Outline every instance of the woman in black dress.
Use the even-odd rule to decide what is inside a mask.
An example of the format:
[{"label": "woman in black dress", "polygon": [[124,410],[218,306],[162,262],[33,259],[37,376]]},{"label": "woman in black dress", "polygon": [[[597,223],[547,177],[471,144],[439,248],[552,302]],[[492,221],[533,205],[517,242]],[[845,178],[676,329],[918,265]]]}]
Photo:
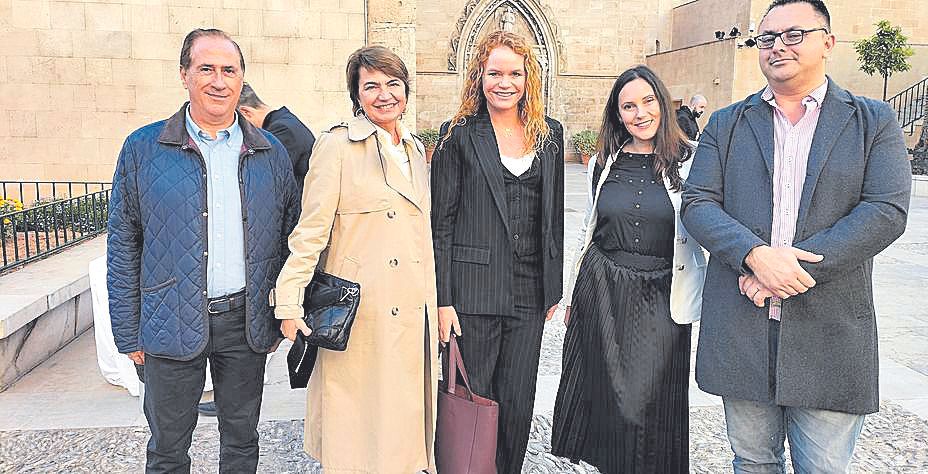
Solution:
[{"label": "woman in black dress", "polygon": [[667,89],[648,67],[640,66],[625,71],[616,81],[605,108],[597,158],[589,163],[589,204],[576,260],[568,279],[563,304],[567,309],[562,375],[555,406],[552,451],[556,455],[590,463],[605,473],[688,473],[688,389],[691,323],[699,318],[706,257],[679,222],[680,191],[693,150],[674,119]]}]

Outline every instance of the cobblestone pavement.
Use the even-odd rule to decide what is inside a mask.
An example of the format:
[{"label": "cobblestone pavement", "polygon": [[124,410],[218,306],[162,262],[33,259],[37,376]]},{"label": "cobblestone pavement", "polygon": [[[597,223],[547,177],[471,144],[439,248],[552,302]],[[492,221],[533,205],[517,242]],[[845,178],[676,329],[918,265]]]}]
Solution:
[{"label": "cobblestone pavement", "polygon": [[[107,473],[142,472],[144,465],[145,444],[149,429],[142,427],[119,428],[0,432],[0,472],[33,473],[61,472],[76,473]],[[928,423],[892,403],[884,402],[878,414],[868,416],[855,453],[852,472],[867,473],[928,473]],[[324,473],[319,464],[302,452],[302,420],[262,422],[259,428],[261,439],[261,458],[258,471],[270,473]],[[691,409],[691,471],[698,473],[730,472],[731,455],[725,434],[723,414],[720,407],[699,407]],[[576,473],[597,473],[596,469],[586,464],[576,465],[550,454],[550,433],[551,419],[549,415],[536,415],[523,473],[532,474]],[[191,454],[194,473],[216,472],[218,464],[218,433],[215,425],[201,425],[195,432]]]},{"label": "cobblestone pavement", "polygon": [[[92,338],[83,337],[0,395],[0,473],[142,472],[148,430],[138,410],[138,400],[101,380],[94,361],[96,354]],[[928,199],[913,199],[907,234],[876,258],[874,285],[879,319],[881,412],[868,416],[854,455],[853,473],[928,473],[928,306],[914,303],[923,300],[928,284]],[[322,473],[323,468],[302,452],[302,417],[305,412],[305,392],[289,390],[283,356],[277,356],[271,366],[262,409],[260,473]],[[523,472],[537,474],[598,472],[589,465],[577,465],[550,455],[551,413],[561,367],[561,350],[566,327],[558,316],[546,326],[543,340],[535,418]],[[731,454],[725,433],[723,412],[718,399],[691,388],[690,460],[692,473],[731,473]],[[195,433],[191,454],[194,473],[218,471],[218,434],[214,420],[202,420]],[[582,215],[584,195],[584,172],[580,165],[567,165],[566,244],[569,255]],[[694,326],[694,351],[698,331]]]}]

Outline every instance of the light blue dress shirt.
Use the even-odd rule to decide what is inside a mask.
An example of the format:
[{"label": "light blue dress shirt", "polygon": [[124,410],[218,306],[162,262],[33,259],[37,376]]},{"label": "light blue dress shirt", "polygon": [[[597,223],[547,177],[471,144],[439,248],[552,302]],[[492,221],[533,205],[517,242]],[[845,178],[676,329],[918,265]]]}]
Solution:
[{"label": "light blue dress shirt", "polygon": [[244,290],[245,284],[244,229],[239,181],[239,161],[243,140],[243,134],[238,122],[237,114],[231,126],[217,132],[215,139],[196,125],[190,115],[189,105],[186,114],[186,128],[199,150],[206,164],[208,212],[207,279],[207,294],[211,299]]}]

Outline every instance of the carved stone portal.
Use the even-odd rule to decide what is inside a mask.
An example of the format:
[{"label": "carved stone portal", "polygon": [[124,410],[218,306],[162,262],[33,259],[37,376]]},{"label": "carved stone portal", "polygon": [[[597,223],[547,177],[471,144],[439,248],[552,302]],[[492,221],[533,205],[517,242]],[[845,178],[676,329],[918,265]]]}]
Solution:
[{"label": "carved stone portal", "polygon": [[531,0],[469,0],[465,5],[461,16],[456,23],[456,31],[450,42],[451,50],[448,57],[448,70],[463,74],[473,55],[473,51],[478,42],[489,33],[500,30],[510,31],[524,36],[532,47],[541,66],[545,100],[547,104],[553,77],[556,73],[556,32],[537,3]]}]

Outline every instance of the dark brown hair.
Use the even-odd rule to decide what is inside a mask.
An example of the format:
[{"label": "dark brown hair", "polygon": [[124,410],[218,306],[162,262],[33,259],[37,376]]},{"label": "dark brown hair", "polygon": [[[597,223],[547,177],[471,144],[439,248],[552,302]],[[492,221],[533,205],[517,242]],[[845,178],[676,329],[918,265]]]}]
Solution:
[{"label": "dark brown hair", "polygon": [[824,19],[825,26],[829,31],[831,30],[830,19],[830,14],[826,6],[822,0],[774,0],[768,7],[764,15],[764,17],[774,8],[796,3],[802,3],[809,4],[816,12],[820,16]]},{"label": "dark brown hair", "polygon": [[679,191],[683,185],[679,172],[679,164],[689,158],[689,145],[675,118],[667,88],[651,69],[643,64],[624,71],[615,81],[603,113],[603,119],[597,146],[597,161],[601,166],[605,166],[606,159],[619,151],[625,142],[632,138],[620,115],[619,95],[624,86],[633,80],[642,79],[651,86],[658,100],[661,115],[657,132],[654,138],[654,168],[656,177],[661,179],[668,178],[674,190]]},{"label": "dark brown hair", "polygon": [[249,83],[245,82],[243,84],[241,93],[239,99],[238,104],[239,108],[243,106],[247,107],[258,108],[266,105],[259,97]]},{"label": "dark brown hair", "polygon": [[245,70],[245,63],[242,52],[239,46],[228,34],[221,30],[217,29],[205,29],[200,28],[192,30],[185,36],[180,54],[180,66],[185,70],[189,69],[191,62],[191,50],[196,40],[201,37],[217,37],[227,40],[232,43],[239,55],[240,59],[240,66],[243,73]]},{"label": "dark brown hair", "polygon": [[363,47],[353,52],[349,57],[346,69],[347,87],[352,102],[353,114],[358,115],[362,110],[359,97],[359,89],[360,71],[362,67],[373,70],[377,70],[389,76],[398,78],[403,82],[407,100],[410,91],[408,70],[400,57],[386,47],[377,45]]}]

